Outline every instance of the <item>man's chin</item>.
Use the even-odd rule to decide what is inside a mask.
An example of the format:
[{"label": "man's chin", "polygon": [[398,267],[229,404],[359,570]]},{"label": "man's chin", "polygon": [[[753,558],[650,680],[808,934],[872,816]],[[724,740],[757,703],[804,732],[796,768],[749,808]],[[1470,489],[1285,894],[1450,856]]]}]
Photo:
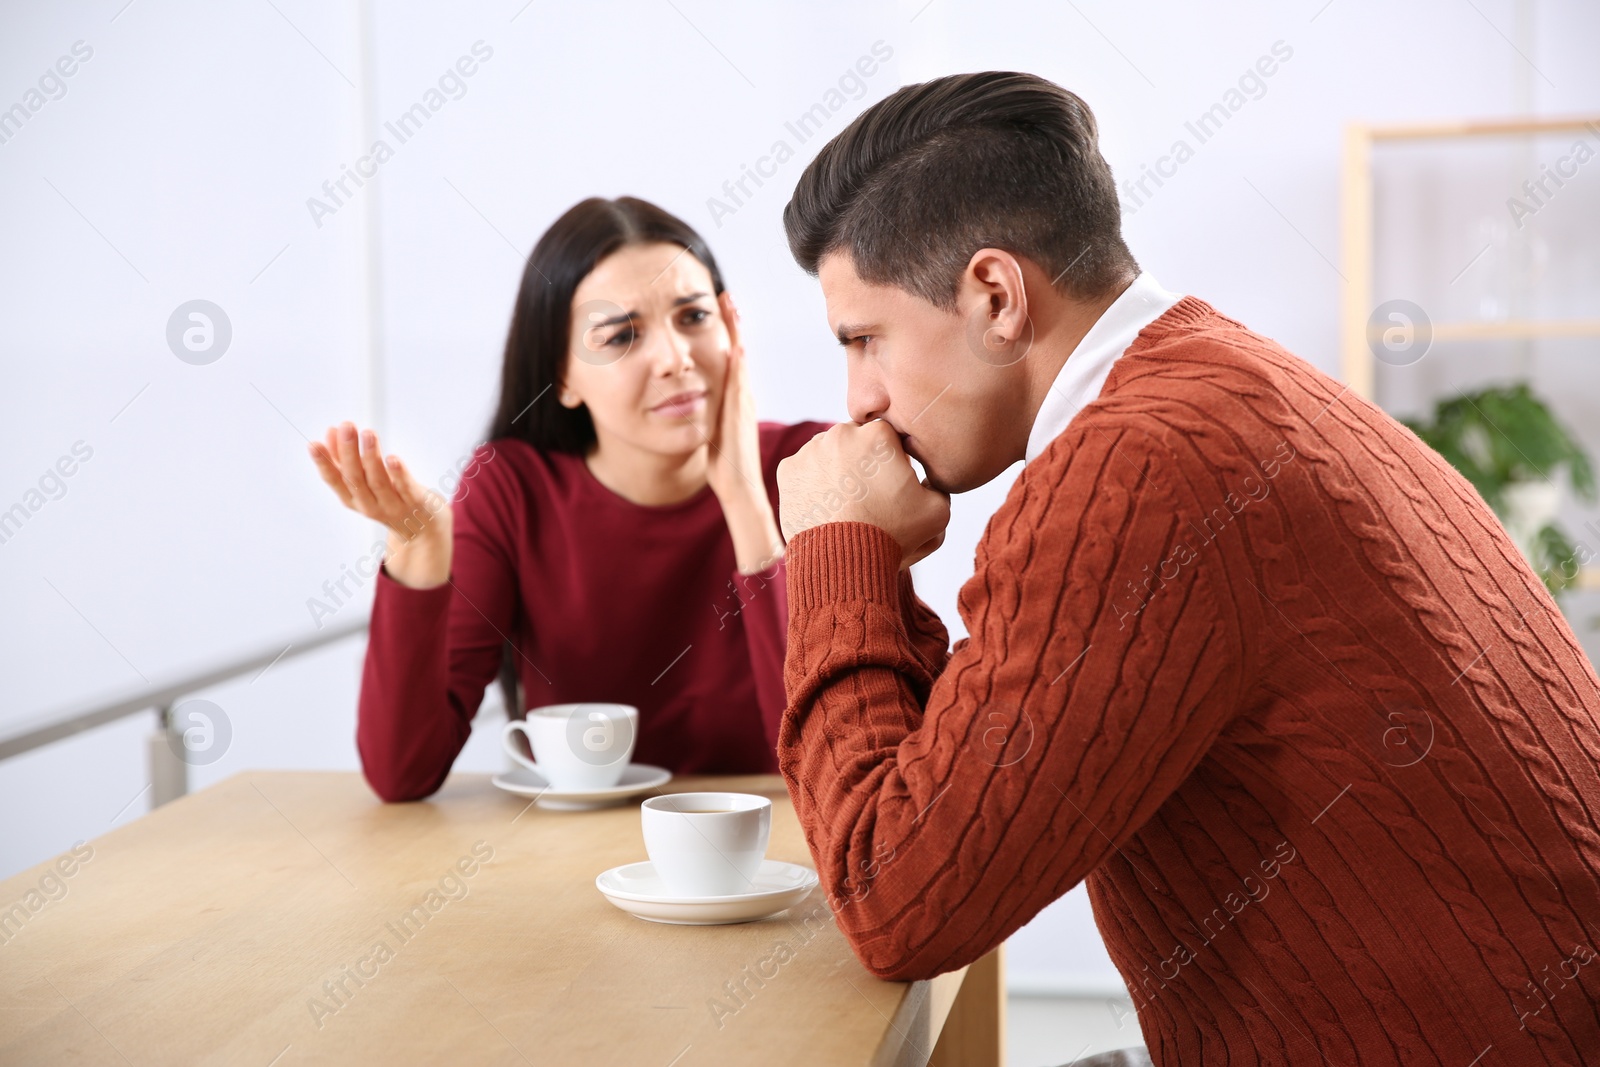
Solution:
[{"label": "man's chin", "polygon": [[960,479],[950,479],[946,477],[940,468],[919,460],[918,464],[923,472],[923,481],[930,488],[947,495],[965,491],[965,487],[960,486]]},{"label": "man's chin", "polygon": [[947,464],[936,462],[932,463],[918,460],[924,474],[924,480],[929,487],[947,495],[952,496],[977,489],[995,479],[1005,468],[989,473],[981,471],[965,470],[951,470]]}]

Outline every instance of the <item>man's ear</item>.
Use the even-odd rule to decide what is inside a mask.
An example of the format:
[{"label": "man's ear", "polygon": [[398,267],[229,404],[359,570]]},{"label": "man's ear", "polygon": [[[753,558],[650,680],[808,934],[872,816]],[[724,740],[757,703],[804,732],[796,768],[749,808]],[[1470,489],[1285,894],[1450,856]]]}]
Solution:
[{"label": "man's ear", "polygon": [[1015,255],[1002,249],[982,248],[973,254],[963,274],[957,296],[959,312],[966,317],[968,343],[974,354],[990,365],[1007,366],[1024,357],[1033,340],[1033,326],[1029,316],[1028,297],[1022,265]]}]

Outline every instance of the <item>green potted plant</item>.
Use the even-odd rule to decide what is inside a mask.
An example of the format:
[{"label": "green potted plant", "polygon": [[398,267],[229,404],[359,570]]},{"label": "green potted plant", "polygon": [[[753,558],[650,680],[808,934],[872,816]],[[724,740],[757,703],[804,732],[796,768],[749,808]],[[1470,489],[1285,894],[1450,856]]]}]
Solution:
[{"label": "green potted plant", "polygon": [[1592,502],[1597,494],[1591,462],[1579,444],[1523,382],[1458,395],[1437,403],[1430,421],[1401,420],[1465,476],[1489,504],[1553,595],[1560,593],[1577,580],[1576,547],[1555,521],[1562,500],[1562,473],[1580,498]]}]

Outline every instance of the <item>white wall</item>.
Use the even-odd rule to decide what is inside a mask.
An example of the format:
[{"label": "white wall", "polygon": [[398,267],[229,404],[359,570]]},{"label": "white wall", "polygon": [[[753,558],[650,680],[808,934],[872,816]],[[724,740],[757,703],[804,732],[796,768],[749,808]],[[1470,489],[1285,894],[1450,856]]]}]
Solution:
[{"label": "white wall", "polygon": [[[1279,41],[1293,54],[1154,195],[1126,200],[1126,230],[1137,257],[1166,287],[1198,295],[1330,371],[1337,365],[1339,135],[1342,123],[1600,110],[1600,13],[1581,0],[1380,3],[1375,0],[1218,5],[913,2],[738,5],[685,0],[607,8],[537,3],[381,4],[364,30],[359,5],[288,0],[240,5],[108,1],[0,11],[0,108],[18,101],[79,40],[94,53],[0,150],[5,225],[0,247],[0,509],[18,502],[81,439],[93,454],[0,550],[0,592],[9,622],[0,652],[0,728],[310,631],[306,600],[365,552],[375,533],[335,504],[306,459],[303,439],[344,418],[377,423],[390,448],[436,479],[483,434],[523,255],[551,220],[584,195],[639,194],[678,213],[705,233],[741,303],[763,417],[844,419],[842,358],[826,329],[818,287],[788,259],[779,221],[790,187],[822,141],[899,84],[988,67],[1030,70],[1074,89],[1097,110],[1104,150],[1120,178],[1136,178]],[[16,871],[146,810],[141,716],[0,764],[0,875]],[[349,641],[204,694],[227,712],[234,736],[223,758],[190,773],[196,787],[251,766],[351,767],[361,644]],[[1010,963],[1020,986],[1096,991],[1118,988],[1079,890],[1014,938]],[[480,40],[493,54],[353,198],[317,224],[305,203]],[[1004,496],[1011,475],[959,501],[947,547],[917,569],[919,583],[959,636],[954,601],[985,519]],[[221,305],[234,329],[228,352],[204,367],[179,361],[164,336],[173,309],[196,297]],[[804,145],[783,124],[820,101],[878,40],[894,57]],[[782,138],[798,153],[731,215],[717,220],[706,203]],[[1566,361],[1566,396],[1596,395],[1599,362]],[[495,742],[480,730],[457,766],[498,770]]]}]

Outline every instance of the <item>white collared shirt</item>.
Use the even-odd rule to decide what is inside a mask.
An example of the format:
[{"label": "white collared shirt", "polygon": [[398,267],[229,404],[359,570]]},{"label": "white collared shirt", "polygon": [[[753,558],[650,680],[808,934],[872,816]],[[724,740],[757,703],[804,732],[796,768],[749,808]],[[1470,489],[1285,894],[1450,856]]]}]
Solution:
[{"label": "white collared shirt", "polygon": [[1082,408],[1097,398],[1115,362],[1143,329],[1173,306],[1183,296],[1164,290],[1148,271],[1140,274],[1099,317],[1080,341],[1061,368],[1042,403],[1029,435],[1024,462],[1031,462],[1059,435]]}]

